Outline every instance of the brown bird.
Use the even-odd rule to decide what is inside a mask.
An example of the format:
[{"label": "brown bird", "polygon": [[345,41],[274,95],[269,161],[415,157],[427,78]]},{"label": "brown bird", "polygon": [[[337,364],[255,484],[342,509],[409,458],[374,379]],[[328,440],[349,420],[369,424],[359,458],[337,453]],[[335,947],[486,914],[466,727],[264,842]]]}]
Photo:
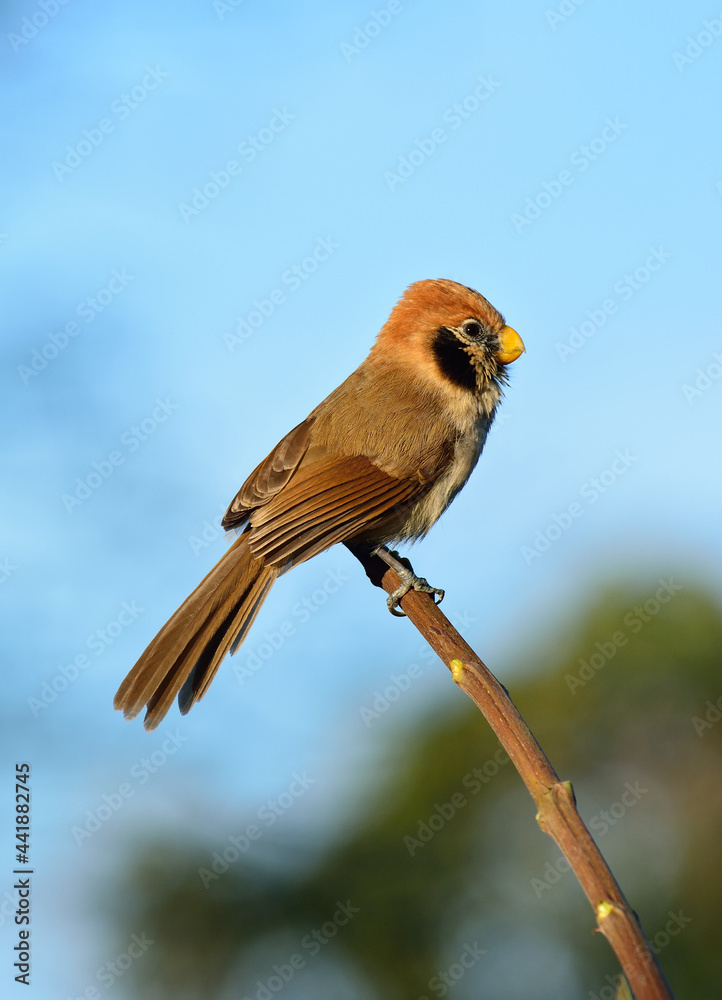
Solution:
[{"label": "brown bird", "polygon": [[392,312],[365,361],[276,446],[250,475],[228,508],[221,524],[227,529],[243,529],[238,538],[154,638],[120,686],[113,704],[131,719],[146,705],[145,729],[156,728],[177,695],[183,715],[205,694],[225,654],[238,650],[277,576],[340,541],[354,551],[376,552],[399,572],[403,585],[388,599],[391,611],[411,588],[444,596],[393,558],[383,545],[423,537],[463,487],[479,457],[507,380],[505,368],[526,350],[520,336],[504,322],[502,315],[478,292],[450,280],[426,280],[411,284]]}]

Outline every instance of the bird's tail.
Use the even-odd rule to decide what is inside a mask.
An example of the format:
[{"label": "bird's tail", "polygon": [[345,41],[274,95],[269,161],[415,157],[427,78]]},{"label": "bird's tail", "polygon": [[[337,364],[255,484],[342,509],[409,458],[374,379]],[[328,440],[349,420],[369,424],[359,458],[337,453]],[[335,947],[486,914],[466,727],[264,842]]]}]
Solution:
[{"label": "bird's tail", "polygon": [[225,654],[237,650],[279,573],[277,568],[263,565],[263,560],[252,556],[245,532],[235,542],[157,634],[120,686],[114,700],[115,709],[122,709],[126,718],[134,718],[146,704],[145,729],[152,730],[159,724],[178,693],[180,710],[184,715],[205,694]]}]

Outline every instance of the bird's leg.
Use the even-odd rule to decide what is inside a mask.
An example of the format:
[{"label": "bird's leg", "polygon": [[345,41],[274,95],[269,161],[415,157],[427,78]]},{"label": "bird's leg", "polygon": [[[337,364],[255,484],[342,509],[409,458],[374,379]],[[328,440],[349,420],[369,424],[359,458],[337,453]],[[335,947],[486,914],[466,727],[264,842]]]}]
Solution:
[{"label": "bird's leg", "polygon": [[383,574],[379,565],[372,557],[377,557],[383,563],[394,570],[403,582],[387,599],[387,604],[391,613],[400,617],[405,616],[403,612],[397,610],[400,601],[411,589],[439,596],[436,603],[440,603],[444,596],[444,591],[430,586],[426,580],[415,575],[408,559],[402,558],[395,552],[391,552],[384,546],[376,546],[366,542],[354,540],[343,543],[363,565],[367,575],[373,584],[380,587]]},{"label": "bird's leg", "polygon": [[413,590],[438,596],[437,604],[442,601],[445,593],[443,589],[432,587],[425,578],[416,576],[408,559],[400,557],[397,552],[388,550],[385,546],[379,546],[372,552],[397,573],[401,580],[401,585],[386,599],[389,610],[393,615],[401,617],[405,616],[403,611],[397,611],[400,601],[409,591]]}]

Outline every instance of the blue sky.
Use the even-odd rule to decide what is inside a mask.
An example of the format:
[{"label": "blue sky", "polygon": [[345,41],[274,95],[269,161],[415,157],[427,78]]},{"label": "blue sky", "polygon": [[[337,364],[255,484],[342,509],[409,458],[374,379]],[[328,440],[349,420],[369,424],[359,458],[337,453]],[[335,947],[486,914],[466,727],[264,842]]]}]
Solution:
[{"label": "blue sky", "polygon": [[[722,40],[704,25],[720,12],[702,3],[446,4],[418,0],[381,4],[82,3],[63,4],[5,3],[2,8],[2,342],[1,393],[4,421],[2,584],[9,677],[2,757],[34,764],[37,881],[35,996],[80,995],[113,946],[93,913],[95,885],[137,831],[168,821],[213,832],[203,803],[249,817],[305,768],[317,781],[286,821],[307,825],[349,821],[343,809],[393,728],[422,708],[459,697],[409,626],[392,618],[347,551],[336,547],[279,581],[238,657],[225,664],[203,704],[149,736],[111,711],[116,686],[158,628],[225,549],[214,523],[248,473],[274,444],[361,361],[395,301],[411,280],[445,276],[476,287],[501,310],[527,343],[481,463],[462,495],[413,555],[415,568],[448,592],[445,607],[496,672],[537,642],[612,579],[674,577],[720,588],[719,452],[722,339],[718,333],[722,178],[719,129],[714,126]],[[364,725],[359,710],[411,663],[421,663],[420,676],[375,730]],[[79,848],[71,830],[129,779],[133,792],[107,823]],[[40,708],[44,683],[63,688],[61,667],[72,681]],[[137,764],[152,751],[167,758],[152,774]],[[283,644],[263,658],[287,622]]]}]

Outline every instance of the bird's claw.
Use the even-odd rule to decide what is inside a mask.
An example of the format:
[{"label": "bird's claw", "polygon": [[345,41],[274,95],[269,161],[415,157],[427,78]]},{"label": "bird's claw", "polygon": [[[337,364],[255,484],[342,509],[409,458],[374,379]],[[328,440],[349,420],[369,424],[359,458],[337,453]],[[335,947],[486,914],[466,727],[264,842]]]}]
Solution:
[{"label": "bird's claw", "polygon": [[444,597],[444,590],[432,587],[425,578],[418,577],[414,572],[408,559],[400,557],[396,551],[390,551],[383,546],[378,546],[372,553],[376,555],[392,569],[396,572],[401,581],[400,586],[393,591],[387,598],[387,606],[393,616],[402,617],[406,616],[403,611],[398,610],[400,602],[406,594],[413,590],[434,595],[434,604],[440,604]]},{"label": "bird's claw", "polygon": [[[391,614],[398,617],[405,617],[403,610],[398,610],[401,599],[408,593],[413,590],[434,595],[434,604],[439,605],[445,596],[445,590],[432,587],[425,578],[418,577],[411,573],[409,578],[407,579],[387,597],[387,605]],[[435,595],[439,595],[437,600]]]}]

